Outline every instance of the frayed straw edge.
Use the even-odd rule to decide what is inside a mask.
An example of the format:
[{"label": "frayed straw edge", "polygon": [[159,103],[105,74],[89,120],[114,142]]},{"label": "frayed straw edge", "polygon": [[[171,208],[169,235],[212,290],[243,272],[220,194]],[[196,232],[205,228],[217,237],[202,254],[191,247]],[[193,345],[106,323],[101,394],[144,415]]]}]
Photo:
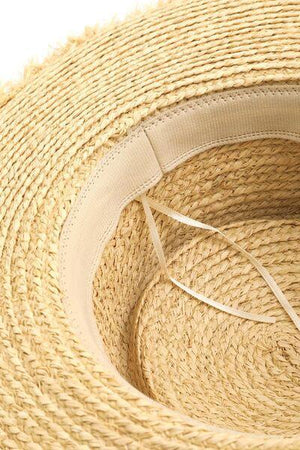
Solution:
[{"label": "frayed straw edge", "polygon": [[142,16],[158,9],[167,7],[171,4],[182,3],[182,0],[156,0],[156,3],[135,8],[134,10],[128,13],[124,19],[120,19],[115,17],[107,23],[101,26],[97,25],[90,27],[86,27],[81,35],[68,37],[66,43],[62,45],[58,45],[58,47],[51,51],[42,62],[38,63],[32,60],[26,65],[19,80],[12,82],[11,81],[3,83],[0,82],[0,109],[4,106],[22,89],[32,82],[33,79],[42,71],[49,66],[54,63],[62,56],[73,50],[89,40],[108,32],[111,32],[122,24],[140,18]]}]

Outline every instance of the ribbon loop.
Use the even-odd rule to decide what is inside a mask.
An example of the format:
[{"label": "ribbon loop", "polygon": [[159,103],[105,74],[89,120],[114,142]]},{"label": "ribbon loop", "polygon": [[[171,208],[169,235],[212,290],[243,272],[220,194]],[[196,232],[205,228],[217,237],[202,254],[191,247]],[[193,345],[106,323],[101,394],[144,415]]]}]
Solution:
[{"label": "ribbon loop", "polygon": [[300,319],[275,281],[265,267],[253,256],[242,247],[224,234],[221,230],[209,225],[193,219],[163,205],[154,200],[149,198],[145,195],[141,195],[140,200],[144,209],[153,245],[161,267],[163,271],[172,283],[194,298],[222,311],[235,316],[259,322],[274,323],[275,319],[267,316],[249,313],[220,303],[194,291],[177,280],[169,274],[163,248],[151,209],[155,210],[177,221],[186,225],[210,231],[219,234],[237,250],[245,256],[253,265],[264,279],[297,328],[300,330]]}]

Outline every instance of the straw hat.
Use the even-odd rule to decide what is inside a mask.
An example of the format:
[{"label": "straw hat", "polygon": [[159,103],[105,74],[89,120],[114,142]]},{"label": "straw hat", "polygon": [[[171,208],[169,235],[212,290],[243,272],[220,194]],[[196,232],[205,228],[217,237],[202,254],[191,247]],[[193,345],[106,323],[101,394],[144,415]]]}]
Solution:
[{"label": "straw hat", "polygon": [[201,449],[300,449],[299,335],[300,247],[300,3],[296,0],[169,1],[101,30],[87,30],[83,37],[71,40],[40,66],[29,68],[22,82],[1,94],[0,121],[0,177],[1,183],[0,268],[0,449]]}]

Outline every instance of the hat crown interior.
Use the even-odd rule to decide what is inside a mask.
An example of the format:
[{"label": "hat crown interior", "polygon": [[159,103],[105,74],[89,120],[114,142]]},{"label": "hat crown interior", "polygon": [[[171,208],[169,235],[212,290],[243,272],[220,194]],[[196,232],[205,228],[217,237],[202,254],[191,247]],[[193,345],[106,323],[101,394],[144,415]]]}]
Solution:
[{"label": "hat crown interior", "polygon": [[[211,414],[199,405],[207,394],[205,390],[198,389],[197,380],[203,384],[203,375],[197,375],[201,369],[196,361],[201,358],[194,343],[201,345],[201,339],[194,335],[196,323],[200,330],[205,316],[207,338],[213,346],[214,339],[208,325],[222,329],[225,344],[230,348],[229,335],[237,345],[261,330],[252,324],[243,323],[246,338],[238,332],[233,332],[240,322],[209,309],[200,309],[192,302],[180,299],[180,293],[174,293],[155,267],[155,259],[140,207],[134,200],[147,191],[159,197],[163,190],[171,204],[175,204],[183,213],[197,211],[195,193],[199,185],[200,212],[206,208],[201,186],[206,183],[213,189],[218,182],[230,197],[212,215],[205,213],[217,226],[232,226],[231,233],[237,230],[245,237],[262,233],[261,239],[272,242],[273,237],[267,234],[270,228],[276,234],[281,229],[290,235],[299,217],[299,165],[295,165],[295,155],[299,152],[300,132],[300,87],[296,85],[283,85],[275,84],[220,92],[187,101],[164,111],[143,122],[134,129],[101,160],[82,190],[65,223],[60,242],[60,271],[66,311],[83,345],[123,383],[130,389],[137,389],[152,399],[202,422],[253,433],[252,421],[246,426],[243,416],[240,421],[230,418],[226,423],[221,413]],[[189,272],[189,255],[197,250],[208,254],[197,270],[215,286],[215,290],[230,300],[227,290],[221,286],[230,284],[230,270],[214,279],[210,274],[218,264],[218,258],[209,263],[210,244],[185,231],[186,237],[182,239],[183,230],[175,227],[169,238],[163,234],[170,266],[181,274]],[[266,158],[272,158],[269,142],[280,142],[280,150],[283,142],[287,150],[283,164],[288,164],[286,195],[278,201],[275,192],[263,192],[267,187],[268,179],[261,182],[260,169],[269,164]],[[172,199],[172,183],[179,182],[180,175],[164,185],[164,181],[184,165],[190,167],[193,183],[192,192],[176,190]],[[243,188],[254,183],[256,187],[244,193],[245,209],[233,200],[242,186],[236,185],[233,191],[227,190],[231,171],[234,179],[236,170],[243,179]],[[122,267],[116,263],[113,271],[108,259],[113,260],[112,236],[117,233],[116,242],[125,246]],[[283,314],[275,328],[263,328],[266,348],[272,345],[272,336],[283,321],[288,323],[285,336],[289,335],[292,326]],[[197,157],[209,158],[210,153],[216,161],[212,167],[202,172],[197,170]],[[279,435],[286,423],[272,426],[267,419],[259,431]],[[268,170],[280,171],[282,152],[275,154]],[[120,218],[128,205],[135,220],[124,221]],[[117,363],[112,346],[125,355],[123,363]],[[161,367],[164,360],[174,362],[175,371]],[[256,201],[262,203],[260,215],[255,213],[253,205]],[[185,374],[180,373],[178,358],[184,358]],[[243,160],[243,143],[249,145],[250,153]],[[254,149],[261,145],[261,162],[256,150],[251,157],[252,141]],[[293,434],[292,408],[287,435]],[[259,292],[266,295],[266,288],[255,279]],[[247,283],[247,277],[242,268],[239,284]],[[268,310],[269,298],[267,294],[261,308]],[[289,198],[288,182],[292,184],[294,198]],[[222,347],[211,347],[212,353],[226,350]],[[140,260],[140,270],[130,258]],[[176,395],[176,375],[181,386]],[[220,246],[216,253],[231,251]],[[170,329],[166,323],[170,314],[175,316],[170,321]],[[280,359],[288,350],[282,350],[276,357]],[[246,296],[247,289],[234,295]],[[110,325],[118,337],[115,343]],[[172,251],[170,239],[177,243]],[[221,174],[227,163],[226,176]],[[229,258],[235,261],[236,256],[233,252]],[[132,329],[127,333],[123,330],[125,326]],[[157,321],[154,311],[162,317]],[[240,160],[244,165],[237,169]],[[177,332],[176,344],[172,341]],[[163,382],[172,376],[173,381]],[[144,238],[145,248],[140,248]],[[136,275],[130,274],[131,266]],[[236,156],[232,148],[238,148]],[[171,348],[177,348],[173,356]],[[182,343],[179,351],[177,341]],[[200,288],[208,289],[200,283]],[[210,177],[204,180],[209,171]],[[150,358],[153,352],[155,361]]]}]

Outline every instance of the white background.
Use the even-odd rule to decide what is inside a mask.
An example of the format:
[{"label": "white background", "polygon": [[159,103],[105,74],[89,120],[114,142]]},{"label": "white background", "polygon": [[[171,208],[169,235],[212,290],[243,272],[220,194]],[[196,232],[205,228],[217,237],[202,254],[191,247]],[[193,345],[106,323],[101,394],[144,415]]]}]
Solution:
[{"label": "white background", "polygon": [[69,36],[77,36],[81,34],[86,26],[101,25],[105,24],[116,17],[121,19],[138,8],[143,9],[146,5],[157,4],[156,0],[50,0],[1,0],[0,5],[0,84],[9,81],[16,81],[22,77],[24,67],[31,61],[40,62],[54,49],[64,44]]}]

